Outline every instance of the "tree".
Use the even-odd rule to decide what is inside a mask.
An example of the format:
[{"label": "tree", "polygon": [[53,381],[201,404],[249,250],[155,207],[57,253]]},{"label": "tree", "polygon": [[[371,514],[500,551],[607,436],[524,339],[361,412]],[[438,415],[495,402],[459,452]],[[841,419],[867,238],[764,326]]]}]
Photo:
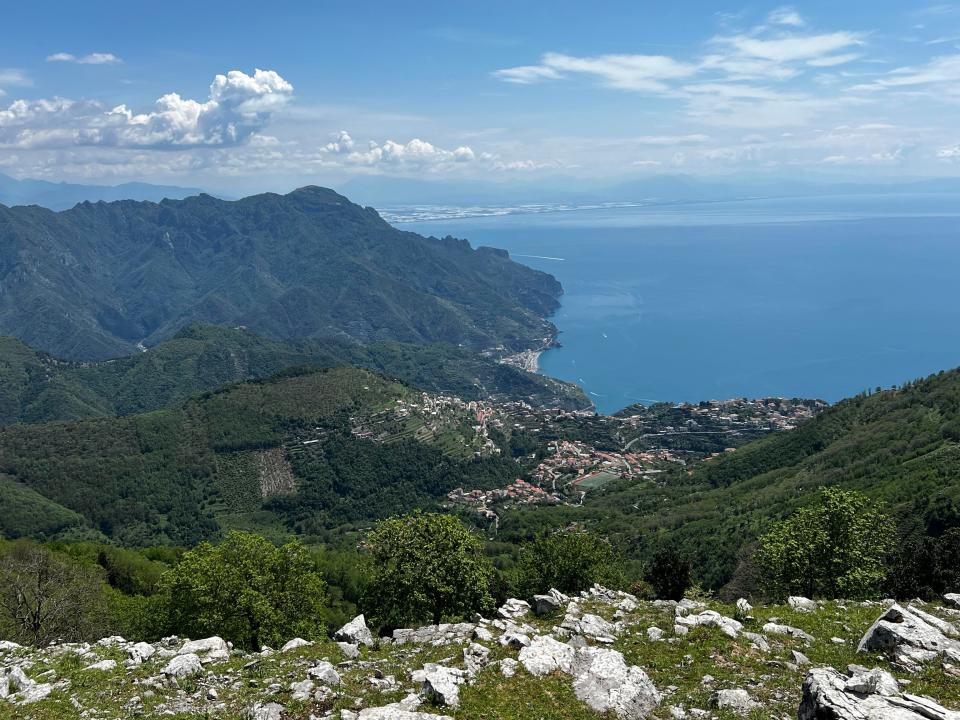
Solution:
[{"label": "tree", "polygon": [[788,519],[778,524],[760,539],[755,559],[762,588],[770,597],[781,598],[791,594],[832,598],[866,598],[877,592],[887,575],[886,559],[894,536],[894,530],[889,518],[860,493],[836,488],[821,488],[818,502],[798,510]]},{"label": "tree", "polygon": [[690,575],[691,567],[690,560],[676,548],[672,546],[662,546],[652,557],[644,577],[652,586],[656,597],[660,599],[679,600],[683,598],[685,592],[690,586]]},{"label": "tree", "polygon": [[177,566],[164,575],[162,585],[170,629],[178,633],[198,637],[216,634],[246,648],[256,650],[265,645],[279,645],[296,636],[309,639],[322,637],[325,630],[322,618],[325,611],[326,585],[316,571],[306,548],[296,540],[278,548],[260,536],[233,531],[217,547],[205,542],[185,554]]},{"label": "tree", "polygon": [[456,518],[445,514],[416,512],[412,514],[384,520],[368,535],[367,544],[374,560],[375,571],[367,595],[373,618],[382,625],[395,627],[427,621],[437,624],[445,617],[461,618],[474,611],[485,611],[494,607],[489,587],[493,571],[491,563],[484,555],[481,541]]},{"label": "tree", "polygon": [[527,596],[554,588],[564,592],[578,592],[597,584],[619,589],[626,583],[623,560],[606,539],[587,531],[576,529],[546,534],[523,546],[516,570],[516,584],[519,592]]},{"label": "tree", "polygon": [[5,547],[0,558],[0,636],[20,642],[41,646],[56,640],[78,641],[98,636],[107,630],[105,622],[106,610],[101,571],[27,541],[20,541]]}]

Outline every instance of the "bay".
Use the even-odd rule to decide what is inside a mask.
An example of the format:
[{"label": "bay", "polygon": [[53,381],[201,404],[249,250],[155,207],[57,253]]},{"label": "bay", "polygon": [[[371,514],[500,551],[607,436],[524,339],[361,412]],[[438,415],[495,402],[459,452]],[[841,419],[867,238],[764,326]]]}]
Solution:
[{"label": "bay", "polygon": [[613,412],[631,403],[764,396],[812,397],[833,401],[879,386],[886,387],[960,364],[960,196],[940,194],[786,199],[528,212],[521,208],[495,215],[403,222],[403,209],[391,209],[391,219],[401,227],[429,235],[466,237],[472,244],[506,248],[516,260],[555,275],[566,290],[554,320],[562,346],[541,355],[541,372],[582,385],[601,412]]}]

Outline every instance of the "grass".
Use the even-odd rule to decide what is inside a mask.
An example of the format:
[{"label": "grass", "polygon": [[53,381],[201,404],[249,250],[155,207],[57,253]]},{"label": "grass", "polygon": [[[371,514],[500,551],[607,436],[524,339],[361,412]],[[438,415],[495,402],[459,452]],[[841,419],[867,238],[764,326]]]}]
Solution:
[{"label": "grass", "polygon": [[[71,654],[36,653],[28,674],[35,679],[52,670],[56,679],[70,679],[70,687],[35,705],[19,707],[0,701],[0,720],[64,720],[94,717],[100,719],[157,716],[165,710],[190,710],[169,717],[245,718],[253,703],[277,702],[285,707],[285,720],[300,720],[348,709],[379,706],[398,701],[415,689],[409,674],[429,662],[462,666],[462,645],[391,645],[361,649],[360,659],[338,670],[343,681],[335,694],[322,701],[291,701],[289,683],[304,680],[308,669],[323,658],[335,664],[344,660],[337,645],[326,642],[262,658],[240,655],[209,667],[209,674],[180,682],[178,687],[151,683],[167,660],[156,657],[129,671],[123,669],[123,654],[119,649],[95,648],[99,659],[114,658],[120,665],[116,671],[96,673],[83,669],[94,660]],[[815,666],[828,665],[843,670],[852,663],[889,669],[911,694],[929,695],[948,708],[960,708],[960,679],[945,674],[936,662],[914,676],[894,671],[885,659],[856,653],[856,643],[881,611],[881,607],[830,602],[816,613],[800,613],[783,606],[756,608],[744,622],[745,630],[757,631],[771,618],[803,629],[816,638],[810,645],[792,638],[770,637],[771,653],[756,651],[743,635],[734,640],[714,629],[701,627],[672,640],[673,610],[643,603],[624,619],[632,626],[614,645],[629,663],[642,666],[665,697],[652,718],[669,720],[671,705],[708,709],[714,690],[742,687],[762,706],[751,715],[752,720],[796,716],[806,669],[789,665],[791,649],[805,653]],[[534,679],[520,667],[514,677],[505,679],[496,666],[480,671],[474,684],[461,686],[461,706],[455,711],[423,705],[420,710],[467,720],[584,720],[600,718],[575,698],[570,677],[558,675]],[[383,693],[369,681],[378,673],[397,679],[396,688]],[[600,603],[584,602],[582,608],[613,621],[613,608]],[[559,617],[525,618],[543,634],[560,621]],[[518,656],[515,651],[490,642],[490,660]],[[654,624],[667,632],[664,641],[649,641],[645,630]],[[216,684],[220,698],[213,702],[202,699],[211,680]],[[710,601],[710,607],[732,618],[735,608]],[[736,716],[723,711],[711,710],[718,720],[732,720]],[[129,705],[134,696],[141,698],[138,706]],[[841,645],[830,640],[835,637],[845,640]],[[199,699],[187,704],[195,692]]]}]

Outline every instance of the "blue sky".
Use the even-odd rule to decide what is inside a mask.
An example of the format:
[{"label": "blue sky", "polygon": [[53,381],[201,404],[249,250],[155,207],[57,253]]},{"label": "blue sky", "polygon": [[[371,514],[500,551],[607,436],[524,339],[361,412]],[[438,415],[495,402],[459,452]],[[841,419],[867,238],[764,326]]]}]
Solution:
[{"label": "blue sky", "polygon": [[94,182],[142,180],[241,190],[282,189],[309,182],[335,184],[357,173],[524,182],[557,175],[615,179],[664,172],[703,175],[768,172],[784,176],[831,173],[848,177],[955,175],[960,152],[960,5],[850,0],[779,5],[775,3],[639,2],[276,2],[32,2],[4,7],[0,29],[0,171],[16,176]]}]

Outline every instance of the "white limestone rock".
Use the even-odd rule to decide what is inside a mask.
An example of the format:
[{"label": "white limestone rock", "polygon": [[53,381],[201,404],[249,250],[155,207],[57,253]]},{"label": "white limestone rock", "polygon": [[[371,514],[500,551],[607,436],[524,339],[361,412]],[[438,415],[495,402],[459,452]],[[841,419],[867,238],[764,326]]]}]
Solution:
[{"label": "white limestone rock", "polygon": [[601,713],[613,712],[621,720],[641,720],[649,716],[661,701],[660,694],[644,671],[636,666],[627,666],[622,654],[608,648],[584,647],[576,651],[572,668],[574,692],[578,698],[596,712]]},{"label": "white limestone rock", "polygon": [[530,673],[535,676],[543,676],[559,670],[560,671],[570,674],[575,654],[575,649],[565,643],[560,642],[549,636],[537,636],[531,641],[530,645],[521,649],[518,658],[521,665]]},{"label": "white limestone rock", "polygon": [[213,636],[208,638],[189,641],[185,642],[178,650],[178,655],[186,655],[191,654],[197,656],[204,662],[214,662],[228,659],[230,655],[230,649],[227,643],[223,639],[218,636]]},{"label": "white limestone rock", "polygon": [[166,666],[161,671],[165,676],[176,678],[187,677],[199,674],[203,672],[201,661],[197,655],[192,653],[178,655],[172,658]]},{"label": "white limestone rock", "polygon": [[370,647],[374,645],[374,639],[372,634],[366,624],[364,615],[360,614],[342,627],[333,635],[336,641],[349,643],[357,645],[364,645]]}]

